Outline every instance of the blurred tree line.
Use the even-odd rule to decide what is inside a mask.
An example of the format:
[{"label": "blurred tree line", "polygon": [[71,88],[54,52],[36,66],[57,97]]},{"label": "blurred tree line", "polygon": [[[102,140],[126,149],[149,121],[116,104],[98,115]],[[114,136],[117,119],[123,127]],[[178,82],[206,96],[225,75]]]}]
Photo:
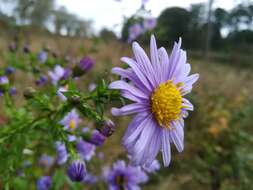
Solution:
[{"label": "blurred tree line", "polygon": [[73,14],[68,12],[66,8],[62,6],[57,8],[56,8],[54,0],[0,0],[0,26],[3,30],[9,27],[26,26],[30,26],[35,27],[38,29],[49,29],[57,34],[66,34],[69,36],[88,36],[91,32],[91,21],[86,20],[82,19],[77,16]]},{"label": "blurred tree line", "polygon": [[[173,42],[178,40],[179,35],[183,38],[184,46],[189,49],[204,50],[206,45],[208,26],[208,11],[205,3],[191,5],[189,10],[179,7],[173,7],[167,8],[161,13],[157,19],[157,25],[154,30],[145,34],[138,39],[148,43],[150,33],[155,33],[160,44],[167,47],[171,47]],[[225,50],[231,51],[231,49],[237,50],[246,53],[252,52],[253,46],[253,2],[249,2],[245,3],[240,3],[230,10],[226,10],[222,8],[217,8],[211,11],[210,20],[210,45],[212,50]],[[133,23],[138,22],[138,18],[132,17],[125,21],[122,31],[122,36],[124,40],[128,34],[127,28]]]}]

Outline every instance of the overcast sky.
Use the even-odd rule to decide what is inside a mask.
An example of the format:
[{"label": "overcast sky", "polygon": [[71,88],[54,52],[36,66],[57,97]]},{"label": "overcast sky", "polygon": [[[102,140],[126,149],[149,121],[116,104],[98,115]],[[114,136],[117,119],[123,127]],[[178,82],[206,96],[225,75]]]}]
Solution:
[{"label": "overcast sky", "polygon": [[[129,16],[135,13],[137,9],[141,7],[141,0],[121,0],[121,3],[114,0],[56,0],[57,6],[61,6],[62,5],[66,7],[70,11],[68,12],[74,13],[80,17],[86,19],[92,20],[95,31],[99,31],[101,28],[105,27],[111,29],[117,33],[119,33],[122,24],[123,16]],[[186,8],[189,8],[190,4],[194,3],[207,2],[203,0],[151,0],[146,4],[146,8],[151,11],[153,16],[158,16],[161,12],[163,10],[167,7],[174,6],[178,6]],[[236,0],[215,0],[214,7],[221,7],[227,9],[232,8],[233,4]]]}]

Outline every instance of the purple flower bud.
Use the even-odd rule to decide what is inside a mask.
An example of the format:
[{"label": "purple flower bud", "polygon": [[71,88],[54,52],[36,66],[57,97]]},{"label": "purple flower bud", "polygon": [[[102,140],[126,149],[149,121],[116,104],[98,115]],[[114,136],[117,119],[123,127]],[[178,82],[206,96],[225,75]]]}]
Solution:
[{"label": "purple flower bud", "polygon": [[76,161],[73,161],[69,167],[68,166],[67,173],[70,179],[74,182],[79,182],[83,180],[86,174],[86,167],[84,163],[85,162],[83,162],[79,160],[74,160]]},{"label": "purple flower bud", "polygon": [[9,94],[11,95],[15,95],[17,93],[17,89],[15,87],[11,87],[9,90]]},{"label": "purple flower bud", "polygon": [[5,69],[5,74],[8,75],[12,74],[15,70],[13,67],[9,66]]},{"label": "purple flower bud", "polygon": [[62,79],[64,80],[69,79],[67,78],[71,75],[72,71],[70,68],[65,68],[64,71],[64,75],[63,73]]},{"label": "purple flower bud", "polygon": [[47,83],[48,79],[48,77],[44,75],[41,75],[40,78],[35,81],[36,85],[40,86],[41,85],[45,85],[43,84]]},{"label": "purple flower bud", "polygon": [[56,142],[56,146],[57,156],[56,161],[58,165],[61,165],[67,162],[68,156],[67,150],[65,144],[60,142]]},{"label": "purple flower bud", "polygon": [[104,135],[103,135],[97,130],[93,130],[93,131],[89,140],[89,142],[97,146],[99,146],[103,145],[103,144],[105,140],[106,139]]},{"label": "purple flower bud", "polygon": [[111,136],[114,132],[116,127],[114,123],[114,122],[109,119],[108,119],[104,121],[102,126],[100,130],[99,130],[101,134],[105,136],[106,137],[107,137]]},{"label": "purple flower bud", "polygon": [[81,59],[79,65],[79,66],[84,72],[88,72],[93,66],[95,64],[94,60],[89,57],[85,57]]},{"label": "purple flower bud", "polygon": [[52,180],[50,176],[42,176],[37,182],[37,190],[49,190],[52,184]]},{"label": "purple flower bud", "polygon": [[27,54],[30,53],[30,49],[28,44],[24,44],[26,45],[23,47],[23,52]]}]

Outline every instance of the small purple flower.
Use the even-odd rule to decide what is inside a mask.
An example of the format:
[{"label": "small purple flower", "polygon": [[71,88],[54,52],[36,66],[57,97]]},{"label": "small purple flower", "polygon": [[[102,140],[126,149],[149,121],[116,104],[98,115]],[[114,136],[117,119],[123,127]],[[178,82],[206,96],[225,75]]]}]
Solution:
[{"label": "small purple flower", "polygon": [[65,69],[59,65],[56,65],[54,69],[54,71],[49,71],[48,74],[51,78],[53,84],[56,85],[57,85],[58,81],[62,79],[63,79],[65,73]]},{"label": "small purple flower", "polygon": [[109,119],[106,119],[103,123],[103,124],[100,130],[99,130],[102,135],[106,137],[107,137],[111,136],[114,132],[116,128],[115,124],[114,123],[114,122]]},{"label": "small purple flower", "polygon": [[39,62],[44,63],[45,63],[48,57],[48,53],[45,51],[43,50],[39,52],[38,57]]},{"label": "small purple flower", "polygon": [[144,30],[141,24],[140,23],[137,23],[133,24],[133,25],[129,27],[128,32],[129,33],[128,40],[129,43],[136,39],[137,38],[142,34],[144,33]]},{"label": "small purple flower", "polygon": [[42,75],[39,77],[40,78],[35,81],[36,85],[38,85],[38,86],[46,84],[48,81],[48,77],[46,75]]},{"label": "small purple flower", "polygon": [[68,166],[67,173],[70,179],[74,182],[81,182],[84,178],[86,174],[86,167],[84,162],[79,160],[74,160],[76,161],[73,161],[69,167]]},{"label": "small purple flower", "polygon": [[4,85],[9,84],[9,79],[5,76],[0,76],[0,85]]},{"label": "small purple flower", "polygon": [[39,165],[44,168],[44,167],[47,168],[51,167],[53,163],[54,159],[52,158],[54,157],[44,154],[40,157],[39,161]]},{"label": "small purple flower", "polygon": [[77,151],[82,159],[87,161],[91,160],[91,159],[95,154],[95,152],[96,146],[90,143],[83,140],[80,140],[76,145],[76,147]]},{"label": "small purple flower", "polygon": [[73,130],[77,128],[79,121],[79,116],[74,108],[73,110],[66,115],[60,122],[60,124],[64,126],[64,129]]},{"label": "small purple flower", "polygon": [[4,91],[8,90],[9,84],[9,79],[5,76],[0,76],[0,90],[4,92]]},{"label": "small purple flower", "polygon": [[11,87],[9,90],[9,93],[11,96],[16,94],[17,93],[17,89],[15,87]]},{"label": "small purple flower", "polygon": [[57,156],[56,161],[58,165],[62,165],[62,164],[66,163],[67,159],[68,159],[68,155],[66,147],[64,143],[58,141],[57,143],[56,141],[56,148]]},{"label": "small purple flower", "polygon": [[146,18],[143,22],[144,29],[148,31],[149,30],[151,30],[155,28],[157,24],[157,22],[156,18]]},{"label": "small purple flower", "polygon": [[110,190],[115,190],[126,189],[131,190],[136,189],[140,189],[139,184],[147,182],[148,178],[148,177],[144,171],[142,171],[140,167],[135,167],[130,165],[126,165],[124,161],[120,160],[113,164],[113,166],[111,170],[109,168],[105,168],[103,174],[105,180],[108,184]]},{"label": "small purple flower", "polygon": [[89,173],[86,173],[85,177],[84,175],[84,178],[82,182],[86,184],[93,185],[98,181],[98,177],[93,175]]},{"label": "small purple flower", "polygon": [[95,64],[94,60],[89,57],[83,57],[80,61],[79,66],[84,72],[88,72],[93,66]]},{"label": "small purple flower", "polygon": [[8,66],[5,70],[5,74],[8,75],[9,75],[15,72],[15,68],[14,68],[10,66]]},{"label": "small purple flower", "polygon": [[154,173],[160,169],[160,164],[158,160],[154,160],[151,164],[151,165],[148,166],[144,165],[143,168],[147,173]]},{"label": "small purple flower", "polygon": [[37,182],[37,190],[49,190],[51,188],[52,184],[52,180],[50,176],[42,176]]},{"label": "small purple flower", "polygon": [[93,130],[90,137],[89,142],[97,146],[99,146],[103,145],[104,141],[105,141],[106,137],[103,135],[97,130]]}]

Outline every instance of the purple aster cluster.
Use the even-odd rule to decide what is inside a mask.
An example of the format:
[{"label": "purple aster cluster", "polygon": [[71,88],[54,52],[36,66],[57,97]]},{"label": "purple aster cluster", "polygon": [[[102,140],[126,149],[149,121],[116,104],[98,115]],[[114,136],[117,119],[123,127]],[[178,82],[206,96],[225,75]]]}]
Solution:
[{"label": "purple aster cluster", "polygon": [[148,177],[146,174],[141,168],[137,166],[137,167],[129,165],[126,165],[125,161],[120,160],[113,164],[112,168],[111,169],[107,168],[104,169],[104,175],[103,173],[104,178],[108,185],[108,189],[113,190],[117,190],[126,189],[131,190],[140,189],[139,184],[142,184],[148,181]]}]

